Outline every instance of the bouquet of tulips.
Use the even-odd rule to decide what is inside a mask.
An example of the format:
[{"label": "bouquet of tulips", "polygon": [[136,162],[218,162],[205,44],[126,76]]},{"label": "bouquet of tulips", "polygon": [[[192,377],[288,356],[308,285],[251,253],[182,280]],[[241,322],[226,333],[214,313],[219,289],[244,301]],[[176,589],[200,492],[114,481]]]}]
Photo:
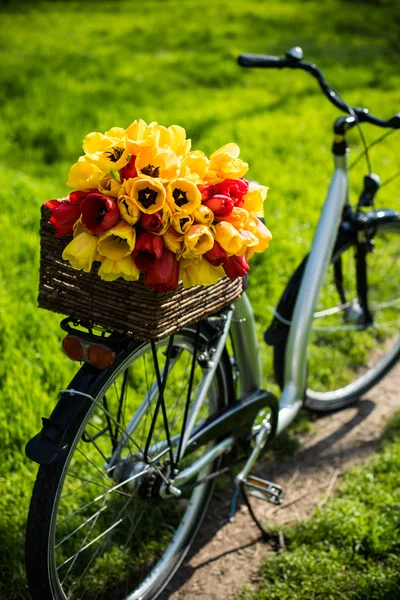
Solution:
[{"label": "bouquet of tulips", "polygon": [[184,129],[176,124],[167,128],[153,122],[149,125],[138,119],[126,129],[115,127],[104,134],[94,132],[87,135],[83,143],[84,154],[70,169],[67,183],[74,191],[66,198],[46,202],[57,237],[73,233],[73,239],[64,249],[63,256],[73,267],[89,272],[95,260],[101,263],[97,273],[103,280],[112,281],[120,277],[133,282],[144,272],[144,285],[157,291],[174,290],[182,280],[184,287],[213,284],[226,275],[233,280],[249,272],[248,260],[256,253],[266,249],[271,239],[271,233],[257,217],[262,216],[267,188],[243,179],[249,166],[239,158],[239,147],[233,143],[227,144],[208,157],[202,151],[192,151]]}]

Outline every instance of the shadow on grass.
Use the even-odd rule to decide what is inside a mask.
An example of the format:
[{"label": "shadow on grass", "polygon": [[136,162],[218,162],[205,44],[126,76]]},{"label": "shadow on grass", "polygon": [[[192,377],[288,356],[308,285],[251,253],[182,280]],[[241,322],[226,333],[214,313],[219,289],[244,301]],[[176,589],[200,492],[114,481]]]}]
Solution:
[{"label": "shadow on grass", "polygon": [[400,409],[389,421],[387,425],[383,434],[382,439],[383,443],[388,443],[400,440]]},{"label": "shadow on grass", "polygon": [[[264,460],[259,462],[255,471],[257,475],[279,481],[279,476],[284,472],[289,477],[298,470],[305,476],[308,468],[318,465],[322,467],[334,463],[336,453],[325,454],[331,447],[342,439],[369,417],[376,407],[375,403],[367,398],[354,404],[356,411],[347,421],[341,422],[337,428],[315,444],[304,450],[299,451],[301,443],[299,435],[307,430],[304,419],[311,414],[303,411],[294,426],[285,432],[274,441]],[[213,563],[224,556],[252,546],[261,540],[261,536],[257,538],[258,531],[254,525],[254,541],[243,545],[238,543],[237,547],[216,554],[211,552],[208,558],[194,567],[188,563],[198,552],[212,540],[219,530],[227,524],[229,515],[229,505],[234,490],[233,483],[228,483],[224,491],[217,494],[202,528],[186,561],[161,597],[161,600],[167,600],[173,593],[178,591],[198,570]],[[378,446],[379,442],[373,440],[357,443],[356,447],[351,446],[337,453],[345,453],[351,457],[370,454],[372,449]],[[400,412],[390,423],[382,437],[383,440],[392,441],[400,437]],[[317,416],[317,420],[330,415],[325,413]],[[240,499],[238,505],[239,510],[242,503]],[[389,595],[384,599],[392,597]]]}]

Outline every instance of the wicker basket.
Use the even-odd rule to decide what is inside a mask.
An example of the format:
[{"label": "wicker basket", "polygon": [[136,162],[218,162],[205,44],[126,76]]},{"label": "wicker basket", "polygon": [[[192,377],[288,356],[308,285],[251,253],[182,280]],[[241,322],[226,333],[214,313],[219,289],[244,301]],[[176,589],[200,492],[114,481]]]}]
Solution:
[{"label": "wicker basket", "polygon": [[242,278],[232,281],[226,277],[212,286],[196,286],[185,290],[181,283],[177,290],[161,293],[145,288],[142,281],[128,282],[121,279],[111,282],[104,281],[99,278],[95,268],[89,273],[77,270],[61,258],[63,250],[73,237],[67,236],[57,239],[53,227],[49,222],[51,211],[43,205],[40,231],[41,241],[40,278],[38,302],[40,307],[100,326],[110,331],[114,331],[145,340],[158,340],[179,330],[184,326],[201,320],[238,298],[242,292]]}]

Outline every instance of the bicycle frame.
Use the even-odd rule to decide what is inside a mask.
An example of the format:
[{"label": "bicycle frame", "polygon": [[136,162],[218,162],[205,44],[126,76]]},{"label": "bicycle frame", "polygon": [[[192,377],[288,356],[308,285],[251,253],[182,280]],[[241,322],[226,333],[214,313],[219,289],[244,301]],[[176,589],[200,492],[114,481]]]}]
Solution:
[{"label": "bicycle frame", "polygon": [[[307,351],[311,329],[312,319],[324,277],[330,261],[345,207],[348,201],[347,149],[343,155],[335,155],[335,168],[328,192],[317,227],[309,257],[297,298],[291,324],[286,353],[285,383],[279,403],[278,423],[276,433],[280,433],[293,421],[302,405],[306,387]],[[263,387],[261,366],[253,312],[247,295],[245,292],[235,304],[232,318],[227,320],[216,351],[224,344],[229,326],[239,373],[238,400],[243,401],[255,392]],[[234,443],[234,437],[229,437],[216,446],[188,469],[180,473],[174,481],[174,485],[182,485],[206,464],[220,455],[230,450]],[[246,478],[266,441],[269,432],[267,428],[260,436],[250,457],[236,479],[237,486],[241,484]],[[192,431],[190,426],[186,432],[186,440],[190,438]],[[201,402],[201,398],[197,398],[196,403]]]},{"label": "bicycle frame", "polygon": [[[323,281],[323,277],[330,261],[345,205],[348,204],[347,152],[343,155],[335,155],[335,169],[314,238],[311,250],[295,305],[286,352],[284,387],[279,401],[278,434],[292,422],[302,405],[306,388],[307,352],[311,329],[312,318]],[[252,310],[245,293],[236,304],[231,326],[231,330],[239,372],[246,375],[240,377],[240,398],[261,386],[261,371]]]}]

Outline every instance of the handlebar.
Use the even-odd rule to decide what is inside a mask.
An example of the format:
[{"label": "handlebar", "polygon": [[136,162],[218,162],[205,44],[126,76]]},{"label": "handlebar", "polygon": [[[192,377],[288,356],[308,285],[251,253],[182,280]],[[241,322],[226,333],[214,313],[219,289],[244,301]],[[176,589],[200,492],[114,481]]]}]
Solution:
[{"label": "handlebar", "polygon": [[238,65],[245,67],[268,68],[280,69],[284,68],[301,69],[309,73],[316,78],[324,95],[338,108],[345,113],[355,115],[359,122],[367,122],[380,127],[398,129],[400,128],[400,112],[387,120],[381,119],[370,114],[367,108],[352,107],[343,102],[339,96],[327,82],[321,70],[314,64],[303,60],[303,50],[299,47],[294,47],[286,53],[286,57],[282,58],[273,56],[254,54],[241,54],[238,58]]}]

